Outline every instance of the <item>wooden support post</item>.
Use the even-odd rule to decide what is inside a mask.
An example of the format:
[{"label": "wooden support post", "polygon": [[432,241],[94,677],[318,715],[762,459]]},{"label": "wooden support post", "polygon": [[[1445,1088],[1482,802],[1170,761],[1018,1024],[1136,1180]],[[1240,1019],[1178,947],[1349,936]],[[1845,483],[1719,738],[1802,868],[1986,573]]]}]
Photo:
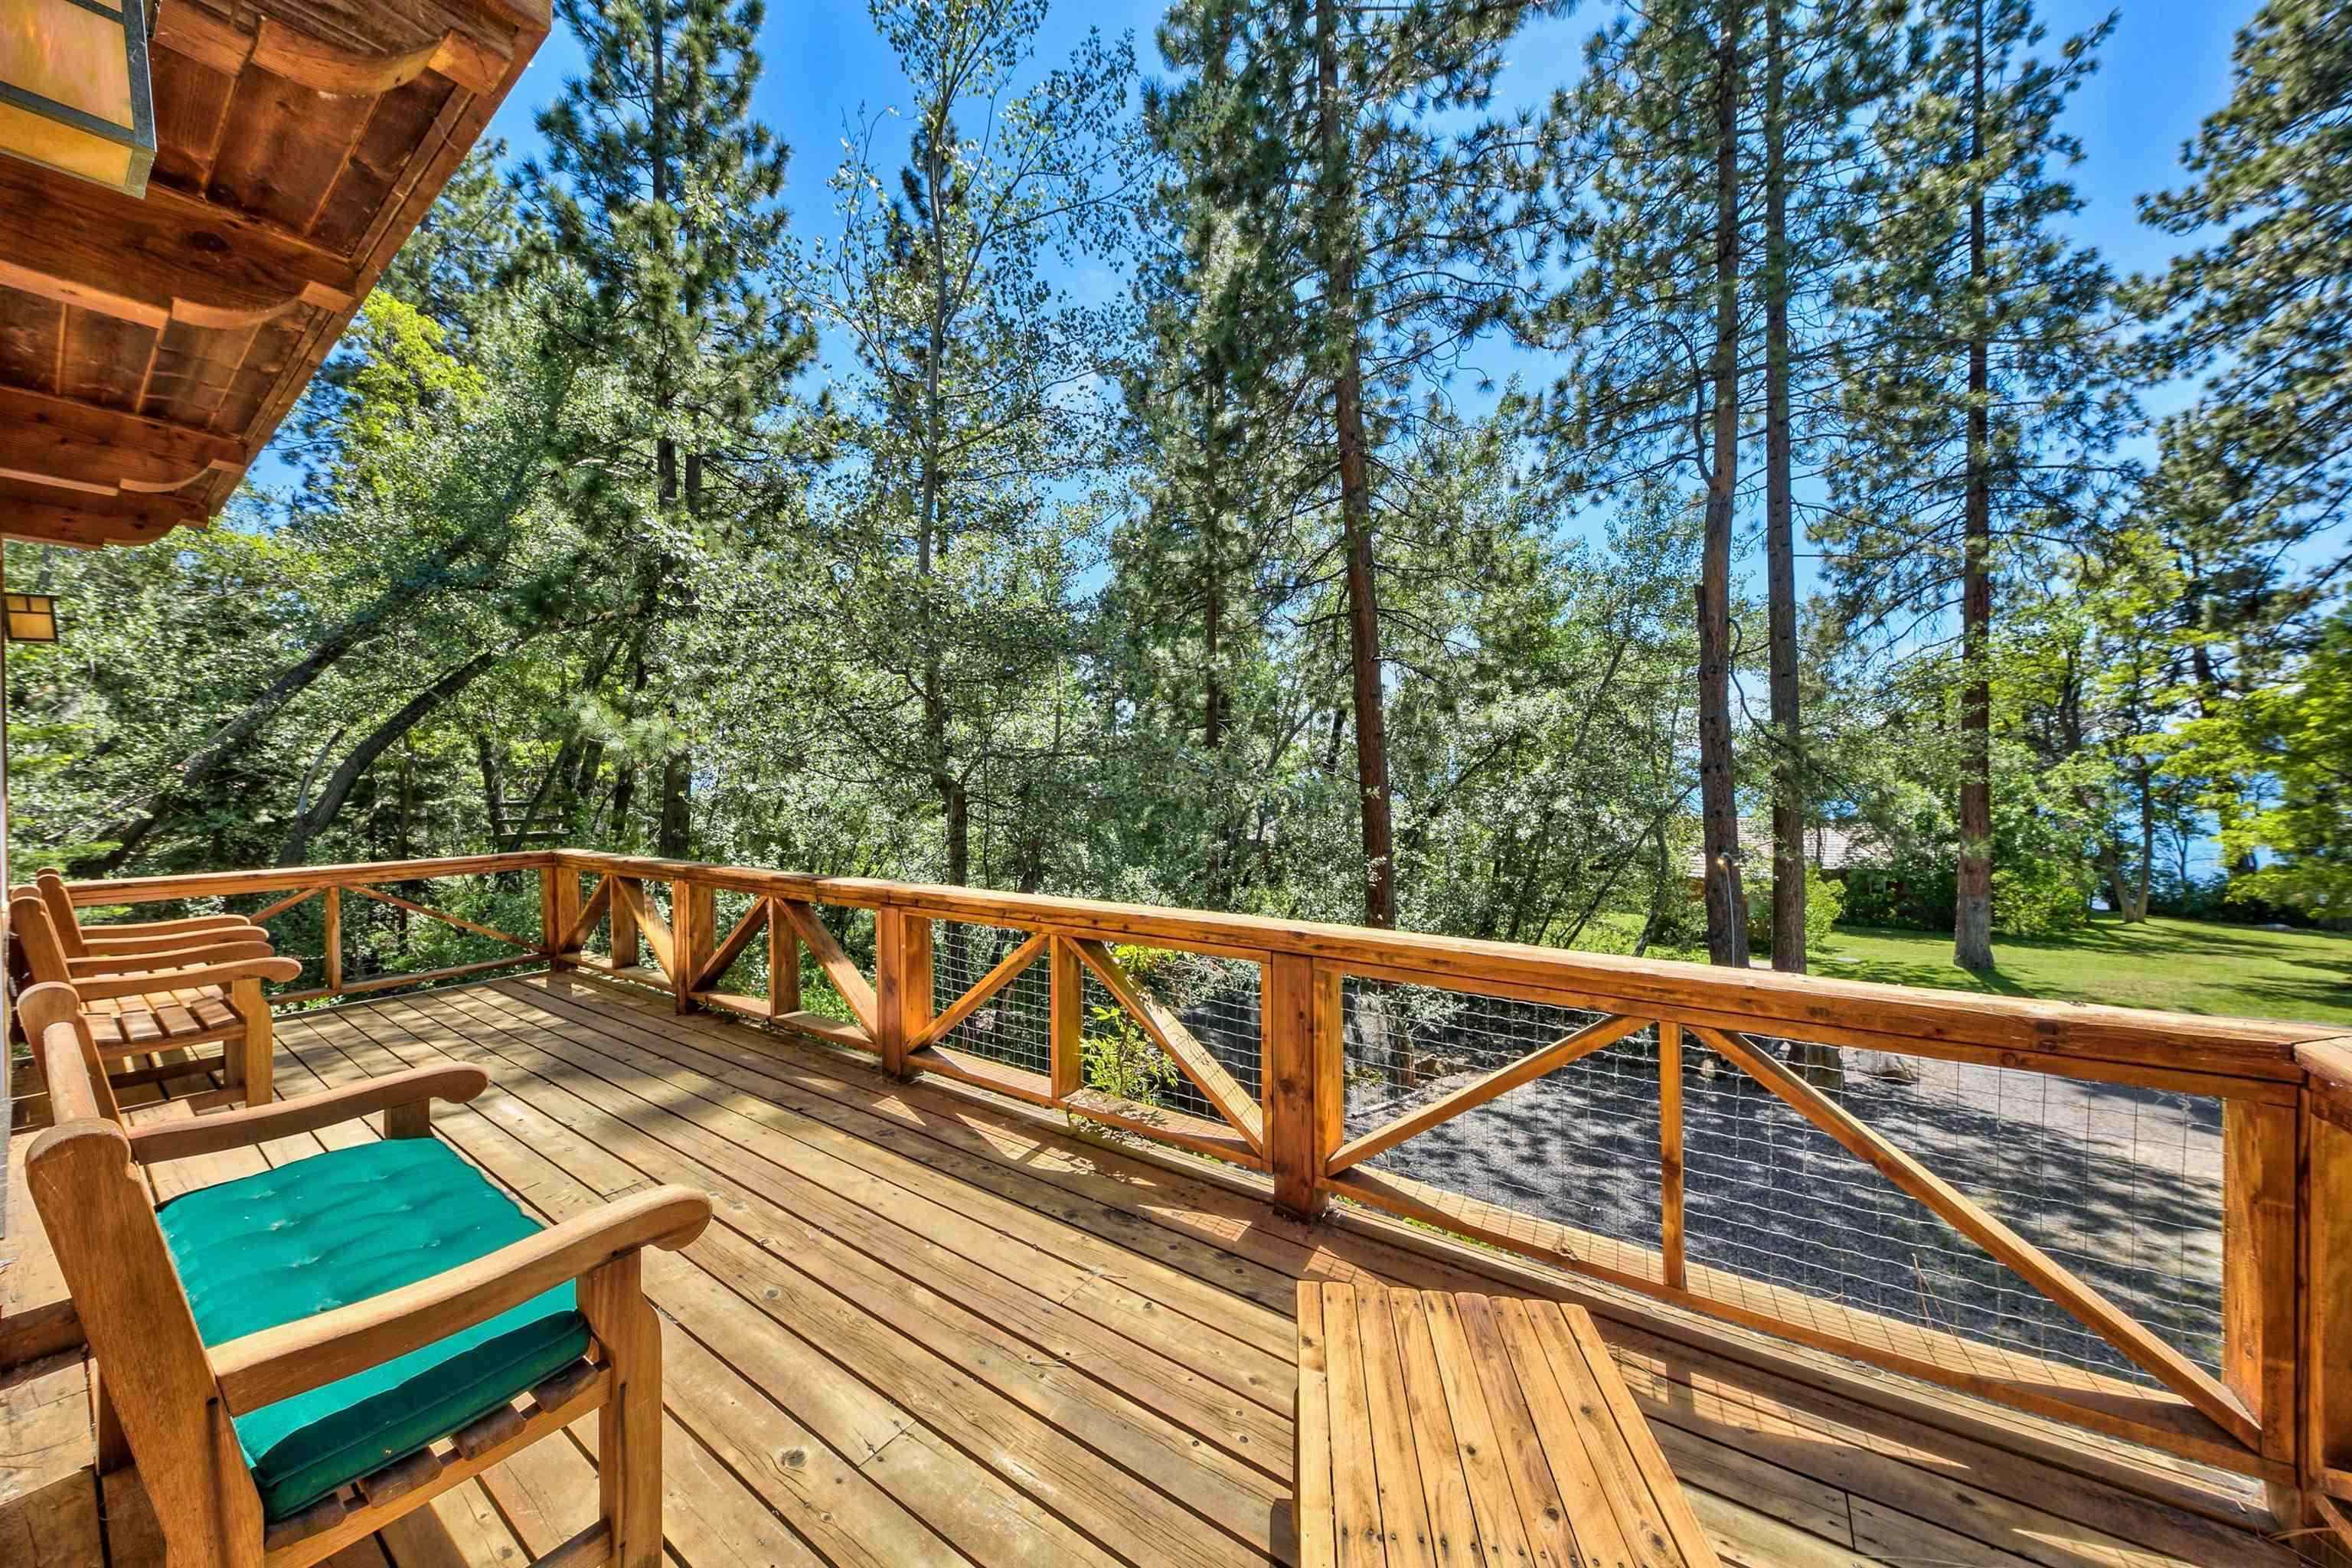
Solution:
[{"label": "wooden support post", "polygon": [[1051,937],[1048,959],[1050,981],[1050,1022],[1049,1056],[1051,1097],[1057,1105],[1085,1087],[1082,1048],[1084,973],[1075,942],[1058,933]]},{"label": "wooden support post", "polygon": [[552,865],[541,868],[541,931],[542,950],[553,969],[569,968],[572,950],[566,944],[570,932],[579,920],[583,907],[578,874],[566,867]]},{"label": "wooden support post", "polygon": [[224,1052],[231,1063],[230,1077],[233,1082],[242,1082],[246,1105],[257,1107],[269,1104],[273,1099],[274,1079],[272,1016],[259,977],[247,977],[231,983],[231,1002],[244,1020],[241,1040],[229,1042]]},{"label": "wooden support post", "polygon": [[641,1292],[641,1253],[632,1249],[581,1279],[577,1286],[578,1306],[610,1363],[614,1389],[598,1418],[598,1470],[602,1515],[611,1529],[611,1563],[617,1568],[657,1568],[662,1561],[663,1487],[662,1338],[659,1322]]},{"label": "wooden support post", "polygon": [[676,1013],[683,1014],[695,1010],[694,986],[715,954],[716,931],[715,892],[709,886],[681,879],[672,881],[671,921],[673,963],[672,982]]},{"label": "wooden support post", "polygon": [[330,998],[339,995],[342,990],[341,888],[330,887],[325,889],[323,897],[322,976],[323,988]]},{"label": "wooden support post", "polygon": [[[1322,1058],[1322,1009],[1318,1005],[1322,978],[1312,960],[1297,955],[1270,953],[1262,965],[1261,1062],[1266,1160],[1275,1182],[1274,1201],[1284,1212],[1310,1220],[1319,1215],[1327,1201],[1321,1184],[1324,1164],[1339,1142],[1330,1119],[1322,1114],[1321,1100],[1331,1091]],[[1337,994],[1329,1008],[1331,1058],[1338,1058]],[[1328,986],[1336,993],[1338,975],[1333,973]]]},{"label": "wooden support post", "polygon": [[772,900],[766,932],[769,978],[768,1014],[771,1020],[801,1010],[799,945],[790,922],[775,901]]},{"label": "wooden support post", "polygon": [[2307,1499],[2326,1491],[2328,1471],[2352,1480],[2352,1131],[2312,1113],[2312,1096],[2306,1092],[2301,1118],[2304,1140],[2304,1309],[2301,1327],[2304,1369],[2301,1478]]},{"label": "wooden support post", "polygon": [[1670,1289],[1687,1289],[1685,1226],[1685,1181],[1680,1025],[1662,1019],[1657,1025],[1660,1137],[1661,1226],[1664,1281]]},{"label": "wooden support post", "polygon": [[132,1467],[135,1462],[106,1377],[100,1366],[93,1361],[89,1367],[89,1390],[93,1406],[93,1444],[96,1473],[102,1477]]},{"label": "wooden support post", "polygon": [[2231,1099],[2223,1104],[2222,1173],[2223,1177],[2222,1254],[2223,1381],[2261,1423],[2259,1451],[2267,1458],[2293,1461],[2296,1456],[2298,1278],[2297,1175],[2300,1129],[2294,1109]]},{"label": "wooden support post", "polygon": [[928,916],[886,907],[877,910],[877,1042],[886,1071],[896,1077],[907,1077],[909,1042],[920,1034],[932,1015],[932,925]]},{"label": "wooden support post", "polygon": [[637,884],[615,878],[610,900],[609,925],[611,942],[610,961],[614,971],[636,966],[641,961],[639,936],[635,900],[625,895],[625,889],[633,891]]}]

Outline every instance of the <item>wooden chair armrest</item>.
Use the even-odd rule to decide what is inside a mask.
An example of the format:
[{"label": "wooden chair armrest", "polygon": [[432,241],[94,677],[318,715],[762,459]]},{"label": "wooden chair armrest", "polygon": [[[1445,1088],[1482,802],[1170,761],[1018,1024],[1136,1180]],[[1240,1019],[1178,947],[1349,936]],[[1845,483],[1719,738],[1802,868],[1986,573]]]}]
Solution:
[{"label": "wooden chair armrest", "polygon": [[245,921],[177,932],[161,932],[117,936],[110,928],[92,928],[83,932],[84,944],[92,957],[120,953],[168,952],[226,942],[269,942],[270,936],[265,930]]},{"label": "wooden chair armrest", "polygon": [[394,1108],[432,1099],[457,1104],[473,1100],[488,1086],[487,1073],[476,1067],[449,1065],[417,1068],[269,1105],[132,1129],[129,1133],[132,1160],[142,1164],[224,1152],[327,1127]]},{"label": "wooden chair armrest", "polygon": [[241,980],[255,979],[289,983],[299,976],[301,963],[293,958],[259,956],[197,967],[160,972],[152,971],[113,978],[75,978],[74,988],[82,1002],[140,995],[208,985],[226,985]]},{"label": "wooden chair armrest", "polygon": [[166,921],[135,922],[108,922],[80,926],[85,942],[102,940],[146,940],[152,938],[223,930],[254,924],[247,917],[226,913]]},{"label": "wooden chair armrest", "polygon": [[[70,973],[78,984],[86,977],[94,979],[133,974],[163,973],[197,966],[272,956],[272,950],[267,941],[230,941],[196,948],[174,951],[148,950],[72,958],[68,960]],[[169,982],[163,989],[180,983]]]},{"label": "wooden chair armrest", "polygon": [[320,1314],[232,1340],[211,1350],[209,1359],[225,1406],[236,1415],[318,1387],[438,1341],[648,1245],[677,1251],[698,1238],[711,1216],[709,1195],[688,1187],[672,1185],[631,1194],[474,1260],[407,1286]]}]

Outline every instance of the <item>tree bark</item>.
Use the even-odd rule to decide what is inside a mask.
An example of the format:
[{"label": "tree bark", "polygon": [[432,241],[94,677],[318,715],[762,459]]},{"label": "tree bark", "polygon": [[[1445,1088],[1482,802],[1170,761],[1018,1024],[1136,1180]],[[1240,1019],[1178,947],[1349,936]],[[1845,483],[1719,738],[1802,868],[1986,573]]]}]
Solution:
[{"label": "tree bark", "polygon": [[1346,557],[1345,569],[1367,925],[1391,929],[1396,921],[1393,824],[1385,737],[1384,697],[1361,376],[1362,347],[1357,316],[1356,237],[1339,77],[1339,6],[1336,0],[1317,0],[1317,39],[1323,191],[1322,241],[1326,250],[1326,306],[1337,321],[1335,429]]},{"label": "tree bark", "polygon": [[1788,187],[1783,0],[1767,0],[1765,138],[1766,258],[1764,281],[1767,491],[1766,529],[1770,707],[1773,730],[1773,856],[1771,963],[1776,970],[1802,973],[1807,969],[1803,752],[1794,574],[1790,323],[1790,255],[1787,233]]},{"label": "tree bark", "polygon": [[1738,104],[1740,82],[1738,19],[1742,0],[1725,0],[1722,35],[1717,49],[1716,160],[1716,337],[1710,377],[1713,447],[1705,511],[1701,579],[1697,591],[1700,772],[1707,941],[1712,963],[1746,968],[1749,961],[1747,901],[1741,881],[1730,705],[1729,563],[1738,444]]},{"label": "tree bark", "polygon": [[406,735],[415,726],[496,664],[501,654],[486,651],[449,669],[375,729],[332,773],[317,803],[295,821],[281,847],[278,863],[282,867],[303,864],[311,840],[336,819],[358,780],[385,750]]},{"label": "tree bark", "polygon": [[690,858],[691,818],[690,799],[691,779],[690,754],[683,750],[671,752],[666,757],[656,851],[664,858],[682,859]]},{"label": "tree bark", "polygon": [[[1958,804],[1959,847],[1956,874],[1954,963],[1980,973],[1994,967],[1990,938],[1991,872],[1990,696],[1988,660],[1991,610],[1990,551],[1990,346],[1981,316],[1969,324],[1962,617],[1962,775]],[[1982,0],[1975,5],[1970,144],[1970,160],[1981,159],[1983,150],[1984,24]],[[1969,259],[1973,295],[1979,299],[1988,269],[1986,203],[1980,191],[1969,201]]]}]

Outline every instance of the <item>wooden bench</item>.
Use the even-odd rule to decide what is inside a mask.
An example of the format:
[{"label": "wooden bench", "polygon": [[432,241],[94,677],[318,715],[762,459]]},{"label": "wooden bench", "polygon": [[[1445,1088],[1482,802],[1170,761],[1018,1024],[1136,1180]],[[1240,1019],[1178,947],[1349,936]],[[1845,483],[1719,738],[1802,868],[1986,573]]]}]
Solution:
[{"label": "wooden bench", "polygon": [[1552,1301],[1301,1280],[1299,1287],[1296,1488],[1299,1568],[1437,1563],[1548,1563],[1582,1568],[1718,1568],[1719,1563],[1586,1310]]}]

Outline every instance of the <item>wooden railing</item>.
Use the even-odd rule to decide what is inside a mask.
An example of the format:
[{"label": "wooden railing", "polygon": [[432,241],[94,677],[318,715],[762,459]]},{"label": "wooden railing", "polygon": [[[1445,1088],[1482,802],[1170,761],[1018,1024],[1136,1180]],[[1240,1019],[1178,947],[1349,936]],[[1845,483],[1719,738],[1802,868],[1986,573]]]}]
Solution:
[{"label": "wooden railing", "polygon": [[[1262,918],[558,850],[436,861],[78,884],[77,903],[120,904],[264,894],[375,897],[531,952],[348,985],[331,967],[313,997],[540,962],[660,987],[679,1009],[730,1012],[875,1057],[888,1074],[938,1074],[1257,1173],[1277,1207],[1312,1219],[1336,1201],[1360,1205],[1731,1324],[2260,1478],[2308,1519],[2334,1522],[2352,1501],[2352,1374],[2326,1370],[2352,1356],[2352,1041],[2329,1043],[2330,1028],[1957,994]],[[2215,1342],[2196,1344],[2085,1271],[2081,1237],[2055,1249],[2028,1237],[2037,1216],[1950,1173],[1864,1113],[1872,1095],[1843,1091],[1775,1048],[1779,1040],[1874,1052],[1911,1068],[2052,1086],[2176,1129],[2182,1166],[2218,1163]],[[1687,1107],[1737,1082],[1750,1097],[1738,1115],[1805,1144],[1807,1180],[1883,1183],[2054,1316],[2096,1354],[2041,1355],[2007,1331],[1950,1323],[1740,1263],[1688,1199]],[[1654,1225],[1585,1227],[1559,1203],[1548,1215],[1443,1186],[1420,1156],[1516,1091],[1605,1068],[1640,1110]],[[1475,1015],[1517,1043],[1432,1082],[1407,1062],[1415,1090],[1391,1113],[1349,1115],[1349,1087],[1400,1082],[1399,1068],[1367,1056],[1370,1026],[1406,1003]],[[529,870],[540,875],[541,928],[534,942],[379,889],[424,879]],[[1160,994],[1171,953],[1207,976],[1220,1029]],[[1540,1172],[1570,1201],[1580,1181],[1625,1175],[1622,1151],[1612,1165]],[[1121,1066],[1131,1050],[1153,1058],[1140,1073]]]}]

